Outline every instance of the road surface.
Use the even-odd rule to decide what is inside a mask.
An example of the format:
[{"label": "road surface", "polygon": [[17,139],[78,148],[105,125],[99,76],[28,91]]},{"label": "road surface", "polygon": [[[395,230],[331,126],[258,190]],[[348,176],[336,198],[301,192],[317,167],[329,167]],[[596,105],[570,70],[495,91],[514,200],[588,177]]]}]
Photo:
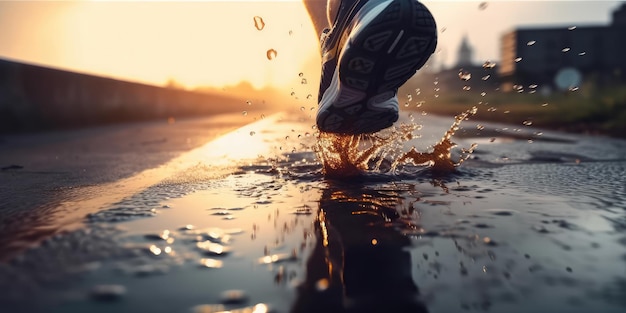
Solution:
[{"label": "road surface", "polygon": [[[316,152],[316,136],[311,117],[301,112],[251,116],[234,115],[181,121],[122,125],[77,131],[3,137],[0,143],[1,247],[4,262],[0,266],[0,302],[4,312],[214,312],[229,310],[264,312],[448,312],[471,311],[514,312],[624,312],[626,302],[626,141],[548,132],[529,128],[464,121],[452,141],[458,144],[451,157],[456,158],[475,143],[479,146],[455,172],[440,174],[423,166],[401,165],[389,172],[390,159],[352,180],[325,179]],[[372,164],[413,147],[426,152],[444,136],[454,119],[424,116],[412,121],[405,117],[403,122],[421,124],[414,139],[405,137],[370,160]]]}]

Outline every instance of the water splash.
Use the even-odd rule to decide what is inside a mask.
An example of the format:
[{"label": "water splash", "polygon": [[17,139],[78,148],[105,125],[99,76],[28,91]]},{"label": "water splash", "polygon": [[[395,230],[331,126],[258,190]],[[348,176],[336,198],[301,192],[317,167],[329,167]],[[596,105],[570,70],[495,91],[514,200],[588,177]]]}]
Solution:
[{"label": "water splash", "polygon": [[477,146],[473,145],[468,149],[462,149],[462,155],[458,161],[452,161],[451,150],[457,145],[452,142],[451,138],[459,128],[460,124],[470,116],[477,112],[478,108],[474,107],[455,117],[455,121],[446,132],[441,140],[432,147],[432,152],[420,152],[414,147],[407,152],[401,150],[406,142],[419,137],[413,133],[421,128],[421,125],[413,124],[401,124],[394,127],[391,131],[374,134],[352,135],[326,133],[322,132],[318,134],[318,139],[315,151],[322,162],[324,175],[330,178],[348,178],[362,175],[369,171],[373,172],[382,171],[383,167],[388,171],[395,172],[402,165],[411,164],[428,168],[438,172],[451,172],[468,158]]},{"label": "water splash", "polygon": [[377,170],[384,159],[380,155],[385,155],[393,150],[395,144],[410,140],[414,138],[413,131],[419,129],[421,126],[414,124],[402,124],[395,127],[395,131],[391,132],[387,137],[379,134],[350,135],[327,133],[321,132],[318,137],[316,153],[322,162],[324,174],[328,177],[337,178],[341,178],[359,176],[368,170],[370,160],[378,159],[373,170]]},{"label": "water splash", "polygon": [[453,161],[451,157],[451,149],[457,145],[451,141],[451,138],[459,128],[460,124],[470,116],[477,113],[477,108],[474,107],[456,116],[454,122],[446,132],[441,140],[432,147],[432,152],[420,152],[414,147],[408,152],[403,155],[392,164],[392,168],[395,168],[399,165],[410,162],[415,165],[419,165],[430,166],[434,171],[443,172],[450,172],[463,163],[471,154],[478,145],[474,144],[468,149],[463,149],[464,155],[456,162]]}]

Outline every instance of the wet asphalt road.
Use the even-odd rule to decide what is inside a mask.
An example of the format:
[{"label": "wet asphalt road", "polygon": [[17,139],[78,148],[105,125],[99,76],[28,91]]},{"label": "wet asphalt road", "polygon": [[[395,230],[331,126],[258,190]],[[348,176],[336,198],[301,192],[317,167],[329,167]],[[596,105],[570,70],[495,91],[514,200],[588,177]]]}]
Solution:
[{"label": "wet asphalt road", "polygon": [[[262,113],[251,112],[248,116],[233,114],[205,118],[148,122],[98,127],[87,129],[0,136],[0,232],[0,260],[5,260],[19,250],[60,231],[75,227],[84,216],[70,216],[66,213],[56,214],[59,208],[72,201],[79,201],[95,196],[93,188],[125,179],[149,169],[157,168],[183,153],[198,147],[217,137],[260,117]],[[88,209],[81,208],[81,212],[101,209],[105,202]],[[160,177],[148,178],[147,185],[156,183]],[[68,219],[60,223],[58,219]],[[131,193],[137,190],[126,190]],[[107,201],[120,200],[113,198]],[[120,197],[128,196],[120,193]]]},{"label": "wet asphalt road", "polygon": [[[275,312],[388,312],[448,312],[471,311],[510,312],[623,312],[626,292],[626,213],[626,141],[563,134],[505,125],[487,125],[478,133],[475,122],[466,121],[455,140],[462,148],[478,142],[480,148],[454,173],[439,178],[426,172],[400,168],[399,173],[372,173],[356,181],[343,182],[324,179],[312,149],[315,143],[310,117],[297,114],[281,114],[243,118],[239,115],[165,123],[134,124],[71,132],[3,138],[1,160],[8,168],[0,173],[3,199],[1,240],[5,262],[0,264],[0,305],[10,312],[217,312],[236,309],[261,309],[266,302]],[[416,145],[422,152],[439,140],[453,121],[448,118],[424,117],[420,137],[402,146]]]}]

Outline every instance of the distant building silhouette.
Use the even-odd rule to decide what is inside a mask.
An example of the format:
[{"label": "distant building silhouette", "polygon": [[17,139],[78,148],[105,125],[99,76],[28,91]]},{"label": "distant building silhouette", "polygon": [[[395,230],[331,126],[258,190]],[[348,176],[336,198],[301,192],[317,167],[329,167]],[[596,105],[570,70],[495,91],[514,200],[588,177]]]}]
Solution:
[{"label": "distant building silhouette", "polygon": [[[464,35],[457,51],[457,63],[451,67],[432,70],[424,69],[420,70],[417,75],[409,81],[408,85],[404,90],[408,92],[412,89],[419,88],[421,97],[429,97],[437,95],[451,95],[461,93],[468,95],[477,95],[484,92],[488,93],[499,88],[500,82],[496,73],[497,66],[493,63],[489,61],[482,63],[474,63],[473,58],[474,50],[467,35]],[[434,54],[428,62],[436,63],[433,60]]]},{"label": "distant building silhouette", "polygon": [[588,80],[603,84],[623,81],[626,76],[626,45],[626,3],[613,12],[611,25],[602,26],[576,26],[572,25],[559,27],[520,28],[504,34],[501,38],[501,63],[498,71],[503,83],[503,90],[512,90],[517,85],[524,89],[530,85],[538,85],[542,87],[565,89],[575,87]]},{"label": "distant building silhouette", "polygon": [[473,65],[473,49],[470,45],[468,41],[467,35],[464,35],[460,46],[458,52],[457,67],[468,67]]}]

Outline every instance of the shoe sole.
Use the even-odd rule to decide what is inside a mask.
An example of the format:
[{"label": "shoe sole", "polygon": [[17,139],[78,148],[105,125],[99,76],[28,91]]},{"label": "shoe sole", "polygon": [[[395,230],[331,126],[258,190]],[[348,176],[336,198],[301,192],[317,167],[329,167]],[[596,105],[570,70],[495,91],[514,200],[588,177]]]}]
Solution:
[{"label": "shoe sole", "polygon": [[374,8],[363,7],[354,20],[360,21],[345,42],[329,88],[325,92],[321,99],[317,119],[318,128],[325,132],[359,134],[376,132],[393,125],[398,119],[398,101],[396,95],[397,88],[401,86],[423,66],[435,49],[437,40],[436,24],[431,14],[425,6],[415,0],[389,0],[378,3]]}]

